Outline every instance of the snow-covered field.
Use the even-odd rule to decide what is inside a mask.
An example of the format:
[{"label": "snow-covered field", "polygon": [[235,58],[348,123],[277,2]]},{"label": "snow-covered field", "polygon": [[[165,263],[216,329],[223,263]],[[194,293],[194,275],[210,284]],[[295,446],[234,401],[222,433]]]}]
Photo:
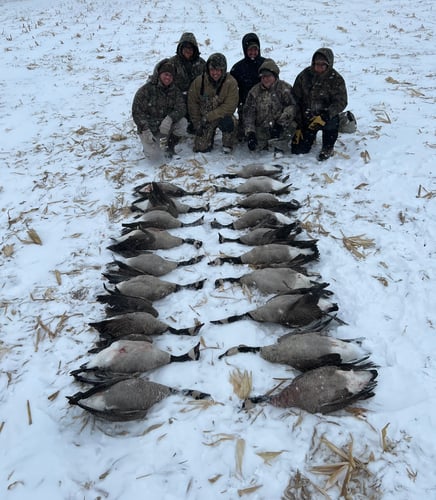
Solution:
[{"label": "snow-covered field", "polygon": [[[436,387],[435,342],[435,99],[434,1],[370,0],[364,4],[339,0],[253,4],[245,0],[218,3],[155,1],[14,0],[1,2],[0,155],[0,277],[0,498],[14,499],[225,499],[339,498],[344,484],[346,498],[420,499],[436,497],[434,415]],[[190,190],[241,182],[216,178],[233,167],[255,162],[280,163],[293,185],[290,196],[303,204],[294,216],[304,223],[306,237],[319,239],[320,261],[306,267],[329,283],[344,326],[334,323],[329,334],[343,339],[365,338],[363,345],[380,368],[375,398],[353,405],[362,409],[324,416],[261,405],[245,413],[229,379],[235,370],[252,372],[252,395],[268,392],[282,379],[292,379],[299,372],[248,353],[221,360],[217,357],[234,344],[266,345],[288,330],[284,327],[244,320],[230,325],[215,325],[209,321],[245,311],[265,302],[266,298],[255,292],[249,295],[236,286],[214,287],[215,278],[242,274],[246,269],[228,264],[217,267],[207,264],[221,252],[237,256],[248,249],[236,243],[218,244],[217,230],[209,225],[214,218],[229,223],[238,213],[213,213],[213,208],[232,202],[238,196],[209,190],[202,196],[182,199],[193,206],[211,203],[202,226],[172,230],[174,234],[203,240],[201,250],[186,245],[158,253],[176,261],[203,254],[203,262],[173,272],[164,278],[181,284],[208,278],[203,290],[182,290],[155,303],[160,319],[177,328],[205,322],[198,338],[161,335],[155,344],[178,355],[201,339],[200,361],[165,366],[147,374],[151,380],[179,388],[195,388],[212,394],[214,403],[206,406],[176,394],[155,405],[144,420],[127,423],[106,423],[69,404],[66,397],[84,389],[69,373],[87,361],[98,335],[87,323],[105,318],[104,308],[95,298],[104,292],[102,274],[114,256],[105,248],[121,231],[121,224],[132,220],[133,187],[150,180],[168,180]],[[225,53],[229,67],[242,57],[241,37],[252,30],[260,36],[263,55],[274,58],[281,68],[281,77],[292,84],[318,47],[329,46],[335,51],[336,67],[348,83],[349,107],[358,119],[358,133],[340,136],[334,157],[323,164],[316,161],[319,145],[307,156],[274,158],[272,153],[251,154],[242,144],[229,157],[217,149],[209,154],[192,154],[192,138],[178,147],[179,156],[166,163],[149,165],[143,157],[130,113],[132,99],[159,59],[173,55],[181,32],[194,31],[205,59],[213,52]],[[179,217],[187,222],[200,216],[194,213]]]}]

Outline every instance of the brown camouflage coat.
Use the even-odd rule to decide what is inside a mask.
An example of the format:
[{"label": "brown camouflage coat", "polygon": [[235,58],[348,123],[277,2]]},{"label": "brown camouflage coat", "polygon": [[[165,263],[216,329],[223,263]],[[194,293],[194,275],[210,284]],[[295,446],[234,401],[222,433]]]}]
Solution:
[{"label": "brown camouflage coat", "polygon": [[[170,58],[170,61],[173,65],[175,69],[175,73],[174,84],[186,95],[193,80],[203,72],[206,63],[204,59],[200,57],[200,53],[197,41],[193,33],[186,32],[182,34],[177,46],[176,55]],[[194,47],[194,53],[191,60],[186,60],[182,54],[182,47],[184,43],[191,43]]]},{"label": "brown camouflage coat", "polygon": [[196,129],[199,127],[202,117],[206,117],[209,123],[214,122],[228,115],[232,116],[236,110],[239,100],[239,91],[237,81],[228,73],[224,69],[222,78],[218,82],[214,82],[208,75],[208,70],[206,65],[205,71],[193,81],[188,92],[188,111],[193,124]]},{"label": "brown camouflage coat", "polygon": [[186,115],[186,107],[185,100],[182,93],[178,87],[173,83],[167,87],[163,86],[159,79],[159,67],[168,61],[168,59],[164,59],[157,64],[152,75],[145,84],[135,94],[132,106],[132,113],[133,119],[138,129],[138,134],[149,128],[154,135],[158,132],[160,124],[167,115],[171,117],[174,123],[178,121]]},{"label": "brown camouflage coat", "polygon": [[[328,48],[320,48],[314,53],[311,66],[307,67],[297,76],[293,86],[293,93],[298,106],[298,119],[299,125],[304,127],[306,123],[305,110],[311,110],[307,115],[315,115],[322,114],[325,118],[330,119],[337,115],[345,109],[347,105],[347,93],[345,81],[341,75],[333,68],[334,58],[332,50]],[[316,54],[321,54],[328,61],[329,66],[326,72],[320,75],[316,74],[312,67]]]}]

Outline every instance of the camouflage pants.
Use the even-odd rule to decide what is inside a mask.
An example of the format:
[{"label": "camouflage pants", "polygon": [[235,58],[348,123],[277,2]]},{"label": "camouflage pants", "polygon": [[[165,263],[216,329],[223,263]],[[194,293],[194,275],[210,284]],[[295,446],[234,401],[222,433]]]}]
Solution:
[{"label": "camouflage pants", "polygon": [[267,149],[273,146],[284,151],[289,150],[288,143],[291,141],[297,127],[296,123],[292,122],[289,126],[285,127],[279,137],[275,138],[272,138],[270,128],[262,127],[257,127],[255,132],[258,143],[257,149],[260,150]]},{"label": "camouflage pants", "polygon": [[[208,152],[213,149],[214,141],[216,132],[219,127],[219,120],[210,123],[204,127],[200,134],[195,135],[193,151],[196,152]],[[222,132],[222,143],[223,147],[233,148],[234,145],[237,139],[237,128],[238,122],[236,118],[232,117],[234,127],[232,132]]]},{"label": "camouflage pants", "polygon": [[[157,158],[161,152],[161,143],[167,142],[161,140],[167,137],[160,134],[159,130],[150,137],[149,131],[145,131],[140,134],[139,135],[145,156],[148,158],[153,159]],[[178,138],[187,136],[187,125],[188,123],[186,118],[183,118],[173,124],[169,135],[173,135]]]}]

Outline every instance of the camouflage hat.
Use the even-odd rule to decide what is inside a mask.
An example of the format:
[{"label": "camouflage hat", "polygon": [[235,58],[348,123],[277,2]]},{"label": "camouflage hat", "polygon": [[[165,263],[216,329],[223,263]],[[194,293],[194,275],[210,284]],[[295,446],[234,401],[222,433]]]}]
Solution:
[{"label": "camouflage hat", "polygon": [[266,59],[262,64],[259,69],[259,75],[266,74],[272,74],[277,78],[280,72],[280,70],[276,63],[271,59]]},{"label": "camouflage hat", "polygon": [[224,55],[220,53],[215,53],[210,56],[208,60],[208,67],[211,67],[215,69],[221,69],[225,71],[227,67],[227,63],[226,59]]},{"label": "camouflage hat", "polygon": [[167,62],[164,62],[159,68],[158,72],[159,76],[161,73],[167,72],[171,74],[173,76],[175,75],[175,71],[174,67],[171,63]]}]

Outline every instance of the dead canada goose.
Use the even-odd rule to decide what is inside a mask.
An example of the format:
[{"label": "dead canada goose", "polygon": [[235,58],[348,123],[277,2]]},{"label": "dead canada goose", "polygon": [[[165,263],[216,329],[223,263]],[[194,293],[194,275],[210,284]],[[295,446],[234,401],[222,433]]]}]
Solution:
[{"label": "dead canada goose", "polygon": [[167,212],[162,210],[154,210],[141,215],[135,222],[127,223],[123,223],[122,226],[126,228],[137,229],[157,228],[158,229],[173,229],[183,227],[190,227],[202,225],[204,221],[204,216],[190,223],[184,223]]},{"label": "dead canada goose", "polygon": [[163,298],[172,293],[178,292],[183,289],[192,289],[197,290],[202,289],[206,279],[184,285],[163,280],[153,276],[144,274],[136,276],[116,284],[114,290],[110,290],[104,284],[104,287],[108,293],[114,296],[127,295],[125,296],[136,297],[146,299],[152,302]]},{"label": "dead canada goose", "polygon": [[142,252],[148,250],[168,249],[185,244],[189,244],[198,249],[202,246],[202,242],[191,238],[183,238],[172,235],[168,231],[152,228],[137,229],[125,228],[123,234],[120,238],[111,238],[115,242],[107,247],[107,249],[126,257],[131,257],[137,255]]},{"label": "dead canada goose", "polygon": [[198,360],[200,355],[200,342],[187,352],[181,355],[175,356],[170,353],[157,348],[148,342],[135,341],[122,339],[114,342],[109,346],[99,351],[91,360],[84,364],[78,369],[71,372],[75,379],[82,382],[92,384],[115,378],[121,375],[128,374],[143,373],[155,369],[173,362],[181,362]]},{"label": "dead canada goose", "polygon": [[218,192],[234,192],[242,194],[263,193],[274,193],[278,195],[288,193],[291,183],[287,184],[270,178],[266,176],[259,176],[257,177],[253,177],[233,188],[221,187],[216,186],[215,189]]},{"label": "dead canada goose", "polygon": [[210,207],[208,203],[203,206],[194,207],[185,203],[180,202],[176,199],[172,200],[172,204],[152,204],[148,198],[141,198],[136,200],[131,204],[130,208],[132,212],[140,212],[144,213],[149,212],[155,210],[162,210],[168,212],[175,217],[178,217],[179,214],[183,214],[197,212],[205,212],[209,211]]},{"label": "dead canada goose", "polygon": [[249,210],[232,222],[228,224],[221,224],[215,218],[211,223],[211,227],[220,229],[223,228],[228,228],[238,230],[254,227],[260,227],[273,228],[291,224],[296,221],[280,213],[261,208],[255,208]]},{"label": "dead canada goose", "polygon": [[234,242],[250,246],[257,246],[274,243],[281,244],[292,244],[294,241],[296,236],[302,232],[302,229],[299,221],[275,228],[261,227],[255,228],[237,238],[231,238],[225,237],[220,233],[218,233],[219,239],[219,243]]},{"label": "dead canada goose", "polygon": [[300,209],[301,205],[298,201],[294,199],[287,201],[281,200],[271,193],[265,193],[261,192],[251,194],[237,201],[236,203],[224,206],[214,209],[215,212],[222,211],[233,208],[247,208],[245,209],[262,208],[272,210],[278,212],[285,212]]},{"label": "dead canada goose", "polygon": [[218,178],[235,178],[239,177],[241,178],[248,179],[252,177],[261,176],[267,176],[273,178],[275,178],[282,174],[283,166],[275,164],[276,165],[266,165],[258,163],[254,163],[252,164],[248,164],[243,166],[238,169],[234,169],[233,173],[226,173],[215,176]]},{"label": "dead canada goose", "polygon": [[309,277],[291,268],[283,267],[271,268],[267,268],[259,269],[245,274],[239,277],[232,277],[220,278],[215,281],[215,287],[220,287],[226,282],[233,283],[237,283],[238,285],[256,288],[260,292],[266,294],[299,293],[301,294],[326,288],[330,284],[315,282]]},{"label": "dead canada goose", "polygon": [[240,314],[217,320],[210,321],[214,324],[226,324],[245,319],[251,319],[258,322],[264,322],[275,323],[293,328],[304,327],[317,324],[317,322],[330,313],[338,310],[337,304],[331,302],[324,298],[325,293],[321,290],[317,291],[313,291],[303,294],[288,294],[278,295],[267,301],[267,303],[253,310]]},{"label": "dead canada goose", "polygon": [[153,337],[147,335],[139,334],[131,334],[127,335],[124,335],[117,339],[116,338],[112,339],[101,339],[96,342],[94,347],[88,350],[88,353],[92,354],[97,353],[104,349],[108,347],[114,342],[121,339],[126,340],[138,342],[146,342],[152,344],[153,342]]},{"label": "dead canada goose", "polygon": [[239,256],[221,256],[208,263],[210,265],[221,265],[225,263],[242,264],[248,264],[260,267],[296,267],[319,258],[319,252],[315,241],[309,241],[307,242],[298,242],[303,244],[301,248],[296,245],[291,246],[291,244],[286,245],[276,244],[260,245]]},{"label": "dead canada goose", "polygon": [[109,293],[106,295],[97,295],[97,301],[106,304],[105,311],[108,317],[131,312],[146,312],[157,318],[158,316],[158,311],[153,306],[150,300],[140,297]]},{"label": "dead canada goose", "polygon": [[[226,352],[219,356],[219,359],[241,353],[259,353],[262,358],[272,363],[280,363],[288,365],[300,371],[305,371],[327,365],[352,365],[356,366],[367,361],[369,356],[361,347],[359,341],[354,341],[338,339],[316,332],[309,332],[301,334],[288,334],[280,337],[276,343],[264,346],[251,346],[241,345],[230,348]],[[371,365],[367,363],[365,367]]]},{"label": "dead canada goose", "polygon": [[[188,191],[183,188],[172,183],[166,182],[159,182],[155,182],[163,192],[172,197],[195,196],[200,196],[204,194],[208,189],[203,190],[193,191]],[[143,197],[150,195],[152,182],[147,182],[134,187],[134,194]]]},{"label": "dead canada goose", "polygon": [[134,201],[131,206],[132,211],[137,211],[146,212],[159,209],[169,212],[172,216],[176,217],[180,214],[202,211],[208,211],[210,206],[202,207],[192,207],[175,199],[163,190],[157,182],[151,182],[150,189],[146,196]]},{"label": "dead canada goose", "polygon": [[374,396],[374,390],[377,384],[376,379],[378,374],[376,369],[367,370],[362,368],[351,368],[332,366],[324,366],[300,374],[286,387],[276,395],[265,395],[248,398],[243,405],[247,409],[254,404],[265,402],[280,408],[298,407],[308,412],[325,414],[339,410],[359,400],[363,400]]},{"label": "dead canada goose", "polygon": [[96,416],[102,418],[112,421],[128,421],[143,418],[152,406],[167,397],[173,394],[179,394],[193,397],[195,399],[202,399],[209,398],[210,395],[196,390],[188,389],[181,390],[139,378],[133,378],[129,377],[121,380],[117,380],[99,384],[85,392],[79,392],[67,398],[70,404],[78,406]]},{"label": "dead canada goose", "polygon": [[90,326],[98,331],[101,339],[111,342],[132,335],[136,335],[153,336],[160,335],[166,332],[176,335],[186,335],[193,336],[197,335],[204,323],[199,323],[193,327],[181,328],[175,328],[159,320],[148,312],[131,312],[114,316],[110,318],[99,321],[89,323]]},{"label": "dead canada goose", "polygon": [[[170,261],[156,254],[150,253],[140,253],[142,254],[127,258],[123,261],[115,260],[107,266],[109,271],[101,274],[108,279],[110,283],[117,283],[139,275],[146,274],[158,277],[166,274],[180,267],[192,265],[201,261],[205,255],[196,256],[186,261]],[[113,268],[117,265],[117,269]]]}]

